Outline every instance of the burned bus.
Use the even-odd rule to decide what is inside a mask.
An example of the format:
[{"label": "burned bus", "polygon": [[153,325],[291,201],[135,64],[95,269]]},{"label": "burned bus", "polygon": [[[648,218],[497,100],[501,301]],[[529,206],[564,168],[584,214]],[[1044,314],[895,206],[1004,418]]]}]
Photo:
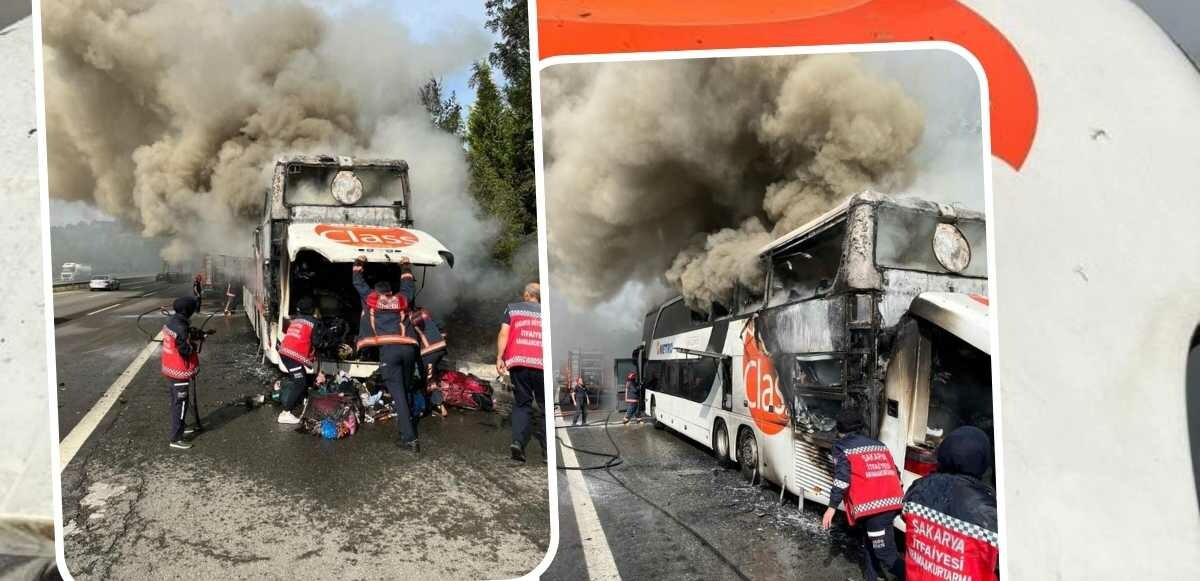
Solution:
[{"label": "burned bus", "polygon": [[642,371],[648,410],[657,427],[667,427],[710,448],[720,462],[738,466],[750,477],[762,477],[801,497],[827,504],[833,477],[829,452],[835,439],[835,418],[842,407],[853,406],[862,411],[869,435],[884,441],[901,467],[905,485],[936,467],[934,450],[942,437],[960,425],[976,425],[992,435],[992,403],[985,219],[982,214],[910,198],[896,198],[869,192],[854,196],[835,209],[764,247],[758,257],[763,266],[763,293],[739,287],[727,305],[714,304],[707,313],[689,307],[681,296],[666,302],[645,316],[642,344],[635,353]]},{"label": "burned bus", "polygon": [[255,260],[243,293],[243,302],[265,358],[282,369],[277,350],[298,300],[306,295],[314,299],[318,315],[328,330],[316,343],[320,368],[328,372],[346,369],[353,377],[369,377],[378,366],[378,353],[373,348],[359,352],[354,348],[362,302],[351,282],[352,262],[360,255],[369,257],[364,273],[369,282],[384,280],[399,282],[399,260],[409,258],[416,278],[418,300],[431,269],[453,265],[453,254],[431,235],[414,228],[408,166],[405,161],[323,156],[292,156],[277,160],[264,201],[262,216],[252,241]]}]

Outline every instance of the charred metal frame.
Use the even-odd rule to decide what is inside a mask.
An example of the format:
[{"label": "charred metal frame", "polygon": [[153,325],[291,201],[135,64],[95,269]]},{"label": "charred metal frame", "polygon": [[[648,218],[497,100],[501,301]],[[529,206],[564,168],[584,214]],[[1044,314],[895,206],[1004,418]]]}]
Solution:
[{"label": "charred metal frame", "polygon": [[[772,245],[759,258],[765,262],[766,280],[764,299],[753,315],[757,322],[754,327],[755,339],[774,362],[796,437],[807,439],[813,443],[828,445],[831,441],[806,432],[799,424],[798,398],[812,398],[856,404],[863,411],[868,435],[877,436],[885,410],[883,381],[890,356],[891,339],[900,321],[885,322],[881,307],[888,284],[883,272],[902,270],[879,265],[875,259],[878,234],[876,208],[881,204],[895,205],[925,213],[936,214],[940,222],[953,223],[965,219],[983,219],[982,214],[916,200],[899,200],[868,191],[848,201],[844,211],[825,216],[822,222],[788,240]],[[809,297],[772,306],[770,300],[776,257],[797,253],[818,235],[844,221],[846,228],[841,261],[833,285]],[[840,359],[841,381],[828,385],[803,381],[797,372],[801,362],[820,359]],[[801,328],[815,325],[829,327],[829,343],[822,349],[797,349],[797,345],[779,336],[782,328]],[[818,301],[825,303],[825,320],[812,320],[813,306]],[[966,280],[969,276],[952,274],[943,276]]]}]

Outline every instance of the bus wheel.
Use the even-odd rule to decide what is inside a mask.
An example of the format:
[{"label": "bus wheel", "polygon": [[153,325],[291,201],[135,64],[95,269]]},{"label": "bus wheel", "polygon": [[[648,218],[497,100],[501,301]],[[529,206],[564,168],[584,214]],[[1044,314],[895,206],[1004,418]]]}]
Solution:
[{"label": "bus wheel", "polygon": [[713,447],[718,463],[723,467],[728,467],[732,465],[727,428],[723,420],[718,419],[714,425]]},{"label": "bus wheel", "polygon": [[663,430],[666,426],[658,420],[656,413],[656,409],[655,402],[653,396],[650,401],[650,406],[649,411],[653,427],[658,430]]},{"label": "bus wheel", "polygon": [[757,442],[751,430],[743,430],[739,433],[738,444],[738,455],[737,460],[740,470],[745,478],[749,479],[753,478],[758,467],[759,463],[759,456]]}]

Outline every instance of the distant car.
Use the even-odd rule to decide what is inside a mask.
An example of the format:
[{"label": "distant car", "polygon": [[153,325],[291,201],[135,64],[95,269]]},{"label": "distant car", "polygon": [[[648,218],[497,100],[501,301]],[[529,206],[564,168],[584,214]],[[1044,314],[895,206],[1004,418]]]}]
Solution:
[{"label": "distant car", "polygon": [[94,276],[89,283],[89,288],[91,291],[102,290],[119,290],[120,286],[120,281],[111,275]]}]

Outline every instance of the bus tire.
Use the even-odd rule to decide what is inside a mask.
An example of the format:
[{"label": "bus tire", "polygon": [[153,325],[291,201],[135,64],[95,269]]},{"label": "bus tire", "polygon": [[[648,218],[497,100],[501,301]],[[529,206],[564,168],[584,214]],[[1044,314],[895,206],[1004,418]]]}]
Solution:
[{"label": "bus tire", "polygon": [[655,430],[663,430],[666,426],[658,420],[658,415],[657,417],[656,410],[655,399],[651,396],[649,411],[651,417],[651,421],[653,426]]},{"label": "bus tire", "polygon": [[731,460],[732,456],[729,445],[729,441],[728,430],[724,421],[718,418],[714,423],[713,438],[713,450],[719,465],[723,467],[730,467],[734,464]]},{"label": "bus tire", "polygon": [[742,475],[747,479],[752,479],[754,476],[759,464],[759,448],[755,437],[752,431],[748,429],[739,430],[737,454],[737,462]]}]

